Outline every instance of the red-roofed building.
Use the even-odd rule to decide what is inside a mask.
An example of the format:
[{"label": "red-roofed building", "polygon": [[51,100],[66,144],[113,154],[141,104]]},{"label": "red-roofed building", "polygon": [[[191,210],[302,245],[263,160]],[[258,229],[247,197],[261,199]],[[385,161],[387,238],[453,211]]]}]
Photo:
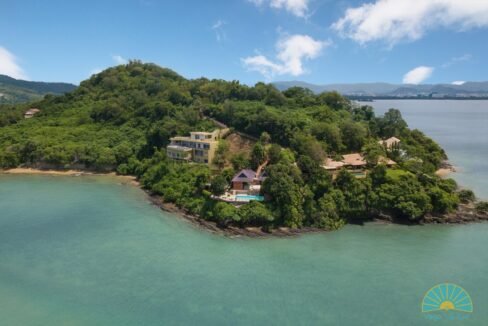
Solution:
[{"label": "red-roofed building", "polygon": [[254,185],[260,185],[266,177],[264,173],[258,176],[257,177],[256,172],[250,169],[243,169],[234,176],[231,182],[233,190],[248,190]]}]

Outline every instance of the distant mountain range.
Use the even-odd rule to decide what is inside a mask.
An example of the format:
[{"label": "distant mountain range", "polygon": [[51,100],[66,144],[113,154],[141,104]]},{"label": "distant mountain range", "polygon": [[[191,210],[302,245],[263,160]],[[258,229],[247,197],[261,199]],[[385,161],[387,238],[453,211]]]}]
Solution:
[{"label": "distant mountain range", "polygon": [[[417,85],[405,84],[371,83],[333,84],[318,85],[300,81],[279,81],[272,84],[282,91],[296,86],[310,89],[317,94],[326,91],[336,91],[350,98],[357,99],[403,98],[457,98],[461,99],[472,98],[488,98],[488,82],[466,82],[461,85],[447,84],[429,84]],[[67,83],[35,82],[15,79],[5,75],[0,75],[0,104],[10,104],[27,102],[41,98],[47,94],[59,95],[74,90],[77,86],[73,84]]]},{"label": "distant mountain range", "polygon": [[16,103],[27,102],[41,98],[47,94],[54,94],[56,95],[65,93],[74,90],[77,86],[72,84],[66,83],[33,82],[31,81],[18,80],[5,75],[0,75],[0,104],[12,104]]},{"label": "distant mountain range", "polygon": [[274,86],[281,90],[285,90],[291,87],[297,86],[309,89],[316,93],[327,91],[336,91],[346,96],[354,98],[488,98],[488,82],[467,82],[461,85],[447,84],[430,84],[416,85],[406,84],[370,83],[344,84],[335,84],[319,85],[296,81],[286,81],[282,82],[274,82]]}]

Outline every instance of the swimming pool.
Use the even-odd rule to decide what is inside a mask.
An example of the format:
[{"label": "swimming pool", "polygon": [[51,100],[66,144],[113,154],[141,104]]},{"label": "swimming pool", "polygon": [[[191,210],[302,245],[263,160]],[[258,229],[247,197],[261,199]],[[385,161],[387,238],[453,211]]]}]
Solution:
[{"label": "swimming pool", "polygon": [[236,195],[236,201],[247,202],[251,201],[252,200],[259,201],[263,201],[264,200],[264,196],[256,195]]},{"label": "swimming pool", "polygon": [[352,171],[354,172],[350,172],[357,178],[365,178],[367,176],[366,172],[360,171]]}]

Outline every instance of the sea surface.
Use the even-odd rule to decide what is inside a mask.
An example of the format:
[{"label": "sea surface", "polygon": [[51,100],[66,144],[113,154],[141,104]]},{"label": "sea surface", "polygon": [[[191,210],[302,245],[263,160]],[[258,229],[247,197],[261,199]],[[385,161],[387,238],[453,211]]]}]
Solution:
[{"label": "sea surface", "polygon": [[396,108],[401,111],[410,128],[416,128],[422,131],[439,143],[447,152],[451,164],[455,166],[458,172],[450,176],[456,180],[462,186],[474,190],[481,199],[488,200],[488,100],[379,100],[372,102],[361,102],[362,104],[374,106],[376,114],[382,115],[390,108]]},{"label": "sea surface", "polygon": [[[487,223],[455,226],[408,226],[373,224],[362,226],[348,226],[337,232],[304,235],[297,238],[233,239],[211,234],[151,205],[142,191],[110,177],[67,177],[0,175],[0,325],[26,326],[35,325],[352,325],[488,325],[488,227]],[[421,302],[425,293],[433,286],[449,281],[463,287],[473,299],[474,311],[463,321],[431,321],[421,311]],[[463,163],[461,154],[465,146],[457,144],[459,138],[468,139],[453,126],[468,124],[480,127],[478,120],[487,118],[480,109],[478,118],[466,123],[462,111],[452,108],[425,114],[440,124],[430,135],[443,144],[452,160],[466,170],[466,186],[483,188],[484,180],[470,179],[471,167]],[[412,118],[412,114],[407,108],[405,117],[412,126],[421,128],[423,122]],[[488,141],[477,143],[481,150],[470,152],[478,161]],[[453,114],[457,122],[447,123],[445,115]],[[450,132],[443,132],[441,126],[450,126]],[[446,137],[452,132],[459,137]]]}]

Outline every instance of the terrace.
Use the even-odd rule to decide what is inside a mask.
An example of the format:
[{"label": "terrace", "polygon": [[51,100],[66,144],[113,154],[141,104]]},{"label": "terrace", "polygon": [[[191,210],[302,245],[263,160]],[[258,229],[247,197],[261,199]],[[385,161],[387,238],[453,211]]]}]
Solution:
[{"label": "terrace", "polygon": [[248,203],[251,201],[264,201],[264,196],[260,195],[253,195],[242,193],[240,193],[234,192],[230,193],[229,192],[219,197],[212,197],[215,199],[229,203],[238,204],[243,204]]}]

